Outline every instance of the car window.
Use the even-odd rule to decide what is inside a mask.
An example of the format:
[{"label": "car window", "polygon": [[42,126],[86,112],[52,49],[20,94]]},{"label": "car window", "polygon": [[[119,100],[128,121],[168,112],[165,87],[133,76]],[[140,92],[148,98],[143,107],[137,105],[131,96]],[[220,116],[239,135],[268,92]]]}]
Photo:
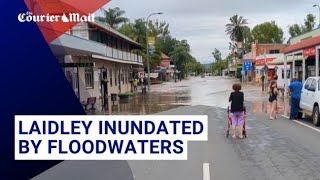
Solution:
[{"label": "car window", "polygon": [[308,89],[312,81],[312,79],[310,78],[308,79],[307,80],[305,84],[304,89]]},{"label": "car window", "polygon": [[316,80],[314,78],[311,84],[310,83],[309,89],[316,89]]}]

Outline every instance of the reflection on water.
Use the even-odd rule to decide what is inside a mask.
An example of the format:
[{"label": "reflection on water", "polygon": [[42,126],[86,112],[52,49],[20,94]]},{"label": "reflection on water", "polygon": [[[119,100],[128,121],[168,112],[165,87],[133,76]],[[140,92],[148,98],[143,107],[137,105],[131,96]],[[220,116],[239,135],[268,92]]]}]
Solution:
[{"label": "reflection on water", "polygon": [[[108,112],[101,112],[97,114],[120,114],[124,115],[135,114],[153,114],[182,106],[198,105],[215,106],[225,108],[229,105],[228,101],[232,85],[236,80],[225,79],[214,77],[206,77],[206,79],[198,78],[193,78],[176,83],[172,82],[168,82],[157,85],[152,85],[150,94],[144,94],[138,93],[129,100],[121,101],[113,106],[110,104]],[[243,85],[242,91],[245,93],[245,101],[251,104],[249,112],[261,112],[268,113],[270,109],[270,106],[268,102],[268,96],[266,92],[261,92],[261,88],[253,85]],[[278,114],[288,114],[287,101],[284,101],[283,98],[279,97],[278,108]]]}]

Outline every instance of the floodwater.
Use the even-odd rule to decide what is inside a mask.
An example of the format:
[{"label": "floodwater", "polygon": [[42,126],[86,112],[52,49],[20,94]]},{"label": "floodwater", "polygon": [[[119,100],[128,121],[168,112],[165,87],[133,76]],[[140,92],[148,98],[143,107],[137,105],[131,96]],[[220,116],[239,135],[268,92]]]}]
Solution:
[{"label": "floodwater", "polygon": [[[191,77],[187,80],[172,82],[165,82],[162,84],[151,86],[151,92],[148,94],[143,94],[139,92],[128,101],[121,101],[112,106],[108,112],[103,112],[103,114],[126,115],[138,115],[153,114],[175,108],[182,106],[192,106],[199,105],[212,106],[224,108],[228,107],[228,102],[229,96],[232,91],[232,85],[240,82],[234,79],[230,79],[219,77],[209,77],[211,76],[203,78],[199,77]],[[242,90],[245,94],[245,99],[246,103],[250,103],[250,107],[249,111],[254,112],[269,112],[268,94],[266,92],[262,92],[260,87],[250,84],[243,84]],[[279,97],[278,108],[278,114],[288,114],[288,102]]]}]

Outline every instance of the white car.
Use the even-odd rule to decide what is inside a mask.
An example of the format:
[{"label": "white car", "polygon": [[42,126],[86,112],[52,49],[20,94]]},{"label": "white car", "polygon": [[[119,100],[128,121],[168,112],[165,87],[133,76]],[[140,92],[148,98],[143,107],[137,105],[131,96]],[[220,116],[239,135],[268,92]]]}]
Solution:
[{"label": "white car", "polygon": [[314,125],[319,126],[320,124],[319,108],[320,106],[320,78],[318,77],[309,77],[305,82],[303,86],[300,103],[300,107],[305,115],[312,116],[313,122]]}]

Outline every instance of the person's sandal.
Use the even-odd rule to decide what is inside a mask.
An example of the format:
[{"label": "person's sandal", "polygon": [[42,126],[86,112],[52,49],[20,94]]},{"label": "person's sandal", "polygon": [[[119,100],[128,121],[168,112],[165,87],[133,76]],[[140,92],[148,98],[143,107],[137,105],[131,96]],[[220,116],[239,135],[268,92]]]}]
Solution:
[{"label": "person's sandal", "polygon": [[243,139],[243,135],[240,135],[239,138],[242,139]]},{"label": "person's sandal", "polygon": [[236,136],[234,135],[231,137],[234,139],[236,139]]}]

